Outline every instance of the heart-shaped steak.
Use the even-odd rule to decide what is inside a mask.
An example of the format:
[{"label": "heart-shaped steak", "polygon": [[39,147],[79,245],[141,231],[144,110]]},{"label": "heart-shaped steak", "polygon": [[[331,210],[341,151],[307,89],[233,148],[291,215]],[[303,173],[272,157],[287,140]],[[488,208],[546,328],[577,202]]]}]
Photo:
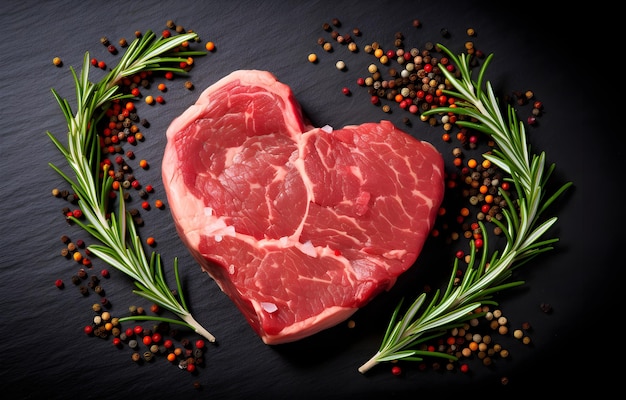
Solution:
[{"label": "heart-shaped steak", "polygon": [[312,127],[306,122],[290,88],[265,71],[241,70],[232,73],[205,90],[194,105],[173,121],[167,131],[168,140],[162,164],[162,175],[170,208],[178,233],[197,261],[236,305],[265,344],[286,343],[311,335],[345,320],[379,293],[392,287],[398,276],[414,264],[434,224],[444,191],[443,162],[441,154],[430,144],[416,139],[386,121],[337,129]]}]

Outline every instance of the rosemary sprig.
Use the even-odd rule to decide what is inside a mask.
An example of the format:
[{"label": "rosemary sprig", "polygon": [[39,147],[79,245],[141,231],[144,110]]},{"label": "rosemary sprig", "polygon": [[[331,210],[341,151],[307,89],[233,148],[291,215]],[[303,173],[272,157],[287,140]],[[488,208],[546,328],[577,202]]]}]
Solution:
[{"label": "rosemary sprig", "polygon": [[[102,80],[95,84],[89,81],[89,52],[85,54],[80,76],[70,67],[75,83],[77,108],[74,114],[68,101],[51,89],[67,121],[68,134],[66,147],[48,131],[47,134],[65,158],[76,176],[74,180],[53,164],[48,164],[69,183],[79,198],[78,203],[87,222],[71,217],[73,221],[101,243],[89,246],[90,251],[105,262],[134,279],[136,288],[133,292],[174,313],[179,319],[160,317],[148,317],[152,320],[166,321],[189,327],[211,342],[215,342],[215,337],[194,319],[185,303],[178,273],[178,260],[174,260],[174,271],[177,284],[178,299],[166,284],[159,254],[153,252],[148,261],[132,218],[126,210],[121,189],[117,215],[109,210],[109,197],[114,179],[108,173],[108,164],[101,168],[101,150],[96,126],[112,102],[132,98],[131,94],[122,94],[119,83],[122,78],[144,71],[169,71],[182,74],[186,71],[180,68],[180,62],[186,61],[189,56],[205,55],[204,52],[179,50],[183,43],[197,38],[197,34],[189,33],[159,38],[150,30],[141,37],[134,40],[123,55],[118,65],[108,73]],[[142,317],[120,317],[120,321],[141,319]]]},{"label": "rosemary sprig", "polygon": [[483,85],[484,74],[494,54],[486,59],[479,71],[477,81],[473,80],[469,57],[464,54],[457,56],[444,46],[439,45],[461,72],[458,79],[444,67],[440,66],[447,79],[457,91],[445,90],[446,94],[456,98],[456,108],[443,107],[427,111],[424,115],[440,113],[455,113],[469,118],[457,121],[459,125],[491,135],[496,145],[492,153],[483,156],[511,176],[506,179],[514,184],[518,198],[514,200],[504,192],[500,191],[508,206],[503,209],[506,224],[495,219],[491,220],[505,233],[506,243],[500,255],[496,250],[489,259],[485,225],[479,222],[484,242],[482,253],[479,258],[474,242],[470,241],[470,260],[463,278],[458,287],[453,284],[459,261],[455,259],[450,279],[443,295],[438,289],[429,303],[425,304],[426,294],[422,293],[409,308],[403,316],[399,318],[402,301],[396,307],[379,349],[372,358],[357,369],[363,374],[379,363],[399,359],[420,361],[426,356],[437,356],[456,360],[456,357],[443,353],[418,350],[418,345],[443,334],[451,328],[461,326],[464,322],[481,315],[472,312],[484,304],[497,304],[492,298],[493,293],[524,284],[524,281],[508,282],[513,270],[526,263],[541,253],[551,250],[557,238],[541,239],[557,220],[554,216],[541,222],[541,215],[572,183],[565,183],[549,197],[545,191],[548,180],[554,168],[554,164],[546,166],[545,152],[530,155],[523,123],[519,121],[512,106],[507,105],[506,121],[489,81]]}]

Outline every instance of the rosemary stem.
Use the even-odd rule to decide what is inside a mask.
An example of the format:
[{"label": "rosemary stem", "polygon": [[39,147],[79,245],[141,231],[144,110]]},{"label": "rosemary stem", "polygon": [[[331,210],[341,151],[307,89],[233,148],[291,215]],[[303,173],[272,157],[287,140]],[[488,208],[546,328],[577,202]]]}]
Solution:
[{"label": "rosemary stem", "polygon": [[193,328],[195,332],[201,335],[206,338],[210,342],[215,342],[216,338],[199,323],[195,320],[191,314],[179,314],[179,317]]},{"label": "rosemary stem", "polygon": [[380,354],[380,352],[377,352],[376,354],[365,363],[358,368],[358,371],[363,374],[364,374],[379,363],[377,359],[377,358]]}]

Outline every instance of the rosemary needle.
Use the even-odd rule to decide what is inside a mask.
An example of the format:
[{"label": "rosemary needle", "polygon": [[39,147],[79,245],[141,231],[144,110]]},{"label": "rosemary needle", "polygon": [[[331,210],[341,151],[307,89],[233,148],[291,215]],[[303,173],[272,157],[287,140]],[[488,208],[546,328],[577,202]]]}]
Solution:
[{"label": "rosemary needle", "polygon": [[545,153],[529,154],[524,125],[518,119],[513,108],[508,104],[505,119],[489,82],[483,83],[484,74],[493,54],[486,59],[479,71],[477,81],[473,80],[468,57],[464,54],[457,56],[443,46],[439,45],[461,72],[458,79],[444,67],[440,66],[447,80],[451,82],[455,91],[447,90],[443,92],[456,98],[456,108],[442,107],[424,112],[424,116],[439,113],[453,113],[471,118],[457,121],[458,125],[477,130],[491,136],[496,145],[492,153],[483,156],[511,176],[506,179],[514,184],[518,199],[514,200],[501,191],[507,205],[503,210],[506,224],[495,219],[491,219],[505,234],[506,244],[500,254],[496,251],[488,258],[487,236],[484,224],[479,223],[485,241],[480,259],[474,241],[470,242],[470,261],[461,283],[455,286],[454,279],[458,264],[458,258],[454,262],[452,273],[445,292],[436,291],[430,301],[426,304],[426,294],[422,293],[413,303],[403,316],[399,317],[402,301],[398,305],[393,313],[379,349],[369,360],[357,369],[363,374],[379,363],[402,359],[420,362],[425,356],[436,356],[456,360],[454,356],[443,353],[418,350],[418,345],[438,336],[476,316],[472,311],[484,304],[497,304],[492,298],[493,293],[522,284],[522,281],[508,282],[513,270],[541,253],[551,250],[557,238],[541,239],[558,218],[553,217],[542,220],[541,215],[572,183],[565,183],[548,198],[545,188],[555,165],[546,166]]},{"label": "rosemary needle", "polygon": [[[177,284],[178,299],[166,284],[159,254],[153,252],[148,262],[131,215],[126,211],[124,201],[120,200],[116,214],[109,209],[109,197],[114,179],[108,173],[108,164],[101,168],[101,151],[96,125],[103,116],[112,101],[133,98],[130,94],[121,94],[119,83],[122,78],[144,71],[169,71],[182,74],[186,72],[179,66],[190,56],[204,55],[204,52],[179,50],[183,42],[195,39],[197,34],[191,33],[159,38],[150,30],[141,37],[134,40],[123,55],[118,65],[114,68],[98,83],[89,82],[89,52],[85,54],[80,77],[71,69],[76,88],[76,112],[72,111],[71,105],[52,88],[52,92],[66,119],[68,128],[67,147],[48,131],[47,134],[65,158],[75,175],[74,180],[53,164],[48,164],[69,183],[79,198],[79,205],[87,222],[70,217],[77,224],[101,243],[89,246],[90,251],[105,262],[134,279],[136,288],[133,292],[174,313],[179,318],[150,317],[151,320],[167,321],[189,327],[211,342],[215,342],[215,337],[194,319],[185,302],[179,278],[177,258],[174,263],[174,271]],[[119,320],[137,319],[137,317],[127,317]],[[120,188],[120,198],[124,198]]]}]

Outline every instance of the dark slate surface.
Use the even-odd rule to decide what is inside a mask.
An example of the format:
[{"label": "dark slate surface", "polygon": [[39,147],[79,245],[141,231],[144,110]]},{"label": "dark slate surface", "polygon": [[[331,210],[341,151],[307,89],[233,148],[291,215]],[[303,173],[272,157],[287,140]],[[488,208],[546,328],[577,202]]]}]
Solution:
[{"label": "dark slate surface", "polygon": [[[585,80],[577,53],[569,53],[577,27],[562,23],[560,14],[549,15],[535,3],[498,4],[490,1],[346,1],[274,2],[230,1],[206,2],[112,1],[100,2],[56,0],[43,2],[27,1],[0,4],[1,48],[0,73],[0,153],[1,189],[0,320],[2,390],[16,399],[223,398],[415,398],[426,396],[537,394],[542,387],[557,391],[591,382],[603,388],[611,379],[604,373],[589,381],[585,364],[605,368],[594,347],[614,351],[602,336],[611,322],[602,319],[610,290],[616,287],[618,237],[604,234],[622,219],[613,192],[618,185],[606,171],[615,171],[618,154],[610,148],[614,134],[596,125],[607,116],[591,116],[581,90]],[[145,131],[146,140],[135,148],[137,159],[147,158],[153,168],[139,172],[143,182],[155,186],[154,198],[165,198],[159,168],[168,123],[194,102],[200,91],[235,69],[267,69],[291,87],[313,124],[339,126],[387,118],[401,126],[402,112],[386,114],[369,104],[366,92],[354,83],[373,59],[362,51],[355,56],[339,45],[331,55],[320,50],[315,40],[324,33],[321,25],[339,17],[344,32],[358,26],[364,34],[357,40],[360,45],[377,40],[389,49],[398,30],[405,34],[407,47],[421,47],[427,41],[439,41],[460,52],[469,26],[479,34],[473,40],[482,51],[497,54],[487,75],[499,93],[531,89],[547,107],[538,127],[528,130],[534,151],[546,151],[549,161],[557,163],[556,182],[575,181],[575,187],[554,210],[561,217],[554,233],[561,238],[556,250],[539,258],[517,274],[528,284],[498,297],[513,327],[527,320],[532,324],[533,346],[524,347],[508,339],[511,357],[487,368],[474,362],[471,374],[419,371],[416,365],[405,365],[403,377],[392,376],[387,363],[362,376],[356,369],[376,351],[390,314],[402,295],[413,299],[429,278],[446,276],[452,258],[449,249],[426,250],[414,268],[401,278],[392,292],[381,296],[355,315],[356,329],[348,330],[343,324],[297,343],[269,348],[259,340],[230,301],[195,264],[176,235],[168,210],[142,212],[146,222],[140,234],[157,237],[159,250],[167,267],[177,255],[194,316],[218,337],[219,344],[208,348],[206,364],[195,376],[179,370],[161,358],[146,366],[132,363],[129,348],[114,349],[110,341],[85,336],[81,329],[91,320],[91,305],[100,298],[93,292],[85,299],[69,280],[80,266],[60,256],[62,235],[93,242],[84,232],[66,223],[60,212],[65,203],[51,196],[52,188],[67,188],[48,164],[64,165],[62,157],[45,135],[48,130],[63,139],[66,123],[49,89],[54,88],[64,97],[74,99],[70,66],[79,71],[85,51],[113,66],[120,57],[109,55],[99,38],[132,38],[136,30],[160,32],[168,19],[199,33],[203,41],[213,40],[218,50],[199,60],[191,75],[197,91],[183,90],[181,78],[170,82],[165,105],[150,107],[138,102],[139,115],[152,123]],[[125,314],[130,305],[150,306],[134,294],[131,280],[114,270],[103,284],[115,315]],[[430,129],[416,119],[406,132],[434,143],[448,157],[452,146],[439,140],[440,130]],[[345,59],[349,69],[341,73],[333,67],[337,59]],[[308,53],[316,51],[321,62],[314,66],[305,60]],[[539,308],[540,303],[551,303],[554,312],[545,315]],[[107,266],[95,259],[91,275]],[[65,290],[58,290],[53,283],[60,278],[66,282]],[[65,63],[60,69],[51,64],[56,55]],[[414,17],[423,21],[420,30],[410,26]],[[343,86],[353,88],[351,98],[340,93]],[[91,79],[98,80],[103,72],[92,68]],[[446,40],[439,33],[443,27],[451,33]],[[511,381],[506,387],[499,383],[504,375]],[[203,390],[192,387],[197,380]]]}]

